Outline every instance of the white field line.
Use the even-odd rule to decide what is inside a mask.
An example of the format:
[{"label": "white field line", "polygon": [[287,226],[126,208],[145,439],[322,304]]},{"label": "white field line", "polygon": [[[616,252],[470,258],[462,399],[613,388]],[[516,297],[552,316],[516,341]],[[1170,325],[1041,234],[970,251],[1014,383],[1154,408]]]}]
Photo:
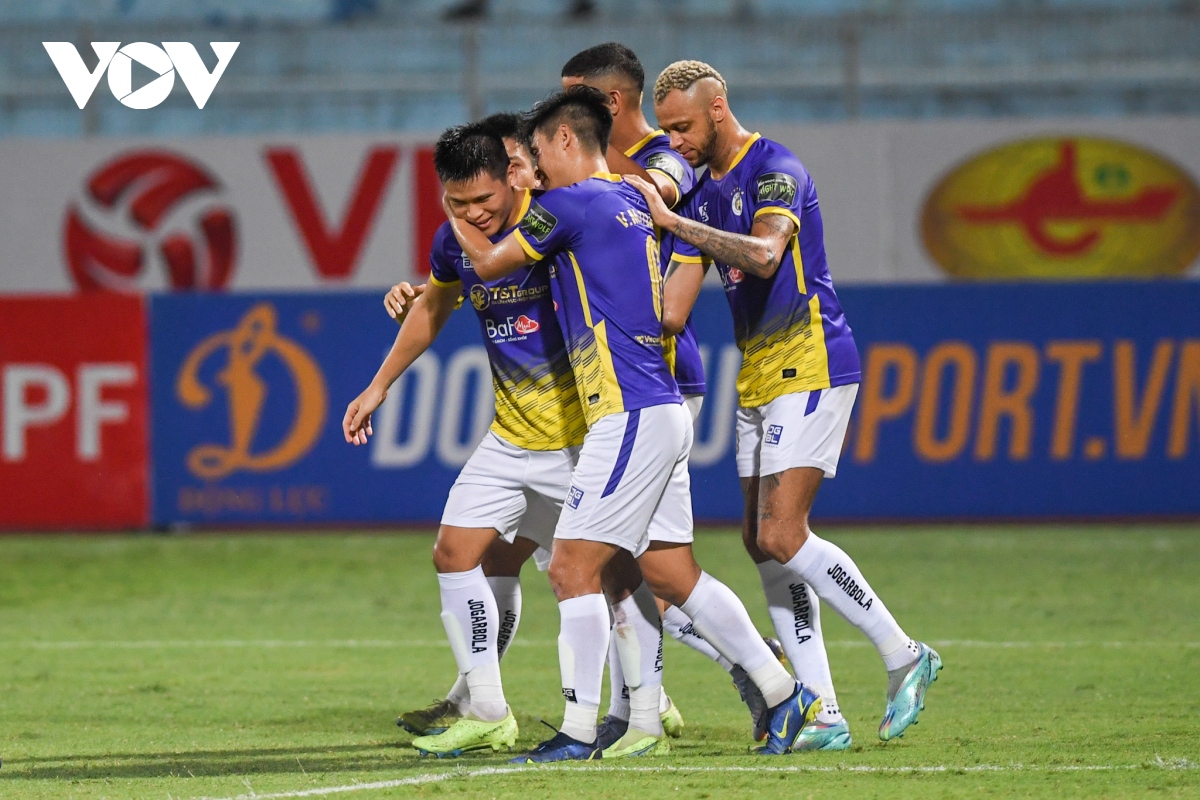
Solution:
[{"label": "white field line", "polygon": [[[308,648],[345,649],[438,648],[448,647],[446,640],[257,640],[226,639],[222,640],[156,640],[0,641],[0,649],[13,648],[44,650],[105,649],[179,649],[194,648],[303,649]],[[928,644],[941,648],[1023,649],[1032,648],[1084,648],[1091,647],[1114,648],[1200,648],[1200,642],[1182,641],[1024,641],[930,640]],[[825,643],[828,648],[852,648],[869,647],[870,643],[864,640],[832,640]],[[517,639],[511,644],[522,647],[557,647],[557,640],[539,640]]]},{"label": "white field line", "polygon": [[1200,765],[1185,759],[1163,759],[1159,758],[1144,763],[1119,765],[975,765],[963,766],[941,765],[900,767],[863,765],[839,766],[800,765],[780,766],[629,766],[609,767],[598,764],[573,766],[557,765],[484,768],[433,773],[386,781],[360,783],[265,794],[253,793],[224,798],[199,798],[195,800],[283,800],[287,798],[317,797],[354,792],[377,790],[441,782],[453,779],[506,776],[534,772],[621,773],[675,774],[720,773],[831,773],[858,774],[956,774],[1024,772],[1058,773],[1127,771],[1149,769],[1178,770],[1195,770]]}]

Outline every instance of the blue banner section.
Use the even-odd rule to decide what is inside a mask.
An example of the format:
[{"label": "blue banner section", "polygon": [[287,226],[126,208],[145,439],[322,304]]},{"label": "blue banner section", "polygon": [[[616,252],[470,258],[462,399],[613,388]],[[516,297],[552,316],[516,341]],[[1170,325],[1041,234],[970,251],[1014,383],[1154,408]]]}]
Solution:
[{"label": "blue banner section", "polygon": [[[864,378],[838,476],[821,487],[815,513],[817,517],[866,520],[1200,515],[1200,283],[938,286],[843,289],[840,293],[863,358]],[[374,437],[366,447],[346,445],[340,427],[347,404],[367,385],[398,330],[383,310],[380,293],[154,296],[151,305],[153,518],[157,524],[425,523],[438,520],[449,486],[490,423],[493,405],[488,362],[471,308],[456,311],[434,346],[398,381],[374,419]],[[738,520],[743,506],[733,460],[737,373],[740,362],[722,292],[705,290],[694,313],[710,386],[692,457],[694,511],[699,520]]]}]

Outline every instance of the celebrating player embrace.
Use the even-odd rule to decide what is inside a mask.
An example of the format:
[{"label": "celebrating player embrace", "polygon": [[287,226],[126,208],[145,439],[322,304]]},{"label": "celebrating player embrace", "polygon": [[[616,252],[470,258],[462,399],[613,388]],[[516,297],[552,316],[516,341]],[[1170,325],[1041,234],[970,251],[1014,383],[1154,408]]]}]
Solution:
[{"label": "celebrating player embrace", "polygon": [[[799,675],[809,677],[830,705],[831,718],[824,721],[829,747],[849,745],[849,731],[837,710],[817,616],[818,596],[863,632],[878,649],[889,675],[888,701],[878,735],[885,740],[901,735],[917,718],[927,690],[942,666],[938,653],[906,635],[846,552],[811,532],[807,522],[820,482],[835,473],[861,376],[857,351],[827,268],[820,212],[812,179],[794,155],[783,146],[745,130],[729,110],[725,80],[703,61],[680,61],[671,65],[658,76],[654,91],[656,117],[677,151],[694,167],[709,167],[679,215],[666,206],[653,185],[636,177],[627,178],[645,195],[655,223],[677,238],[667,281],[668,308],[691,310],[708,264],[715,261],[734,319],[736,341],[744,356],[738,380],[737,465],[745,497],[745,547],[759,567],[775,627]],[[802,592],[810,609],[803,628],[793,598]],[[678,330],[684,322],[667,317],[665,331]]]}]

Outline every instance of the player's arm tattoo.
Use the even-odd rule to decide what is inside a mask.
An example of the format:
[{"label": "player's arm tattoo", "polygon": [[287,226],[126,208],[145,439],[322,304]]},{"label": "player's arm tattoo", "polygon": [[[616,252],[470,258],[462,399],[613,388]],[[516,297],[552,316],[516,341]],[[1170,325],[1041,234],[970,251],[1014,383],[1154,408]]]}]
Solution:
[{"label": "player's arm tattoo", "polygon": [[676,215],[672,233],[723,264],[761,278],[770,278],[778,268],[784,254],[788,242],[795,230],[795,224],[787,217],[777,214],[769,214],[755,220],[755,227],[762,233],[748,235],[732,233],[714,228],[697,221]]}]

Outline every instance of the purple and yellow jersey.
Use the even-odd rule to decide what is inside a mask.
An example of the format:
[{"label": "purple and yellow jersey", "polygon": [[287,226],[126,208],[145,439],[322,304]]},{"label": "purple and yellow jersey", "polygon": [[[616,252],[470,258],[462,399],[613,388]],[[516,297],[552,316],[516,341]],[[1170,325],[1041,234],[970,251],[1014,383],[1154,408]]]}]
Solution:
[{"label": "purple and yellow jersey", "polygon": [[[762,406],[782,395],[860,382],[860,363],[853,337],[832,284],[823,243],[823,227],[813,180],[794,154],[781,145],[755,134],[736,156],[728,172],[718,181],[705,174],[680,214],[730,233],[749,234],[756,218],[779,213],[798,226],[774,276],[765,280],[716,262],[733,315],[736,341],[744,356],[737,384],[742,407]],[[709,260],[697,248],[677,239],[672,257],[680,261],[696,263]]]},{"label": "purple and yellow jersey", "polygon": [[[672,181],[676,187],[676,205],[680,203],[687,193],[692,191],[696,184],[695,170],[677,153],[671,149],[669,137],[660,130],[650,134],[624,153],[628,157],[648,172],[658,173]],[[704,394],[706,390],[704,371],[694,326],[690,316],[683,330],[667,343],[665,355],[682,393],[688,395]],[[673,250],[674,236],[660,231],[660,249],[663,256],[664,276]]]},{"label": "purple and yellow jersey", "polygon": [[647,205],[639,192],[616,175],[597,173],[587,180],[537,195],[513,235],[533,260],[553,257],[550,271],[558,321],[565,337],[583,411],[589,426],[609,414],[682,401],[678,388],[664,357],[662,326],[662,274],[659,247]]},{"label": "purple and yellow jersey", "polygon": [[[504,278],[486,282],[479,279],[446,222],[437,230],[430,256],[431,282],[449,288],[459,287],[476,311],[488,353],[495,394],[495,418],[491,428],[494,433],[517,447],[538,451],[554,450],[582,443],[586,429],[563,336],[556,319],[548,271],[540,265],[525,267]],[[491,239],[498,242],[509,230]]]}]

